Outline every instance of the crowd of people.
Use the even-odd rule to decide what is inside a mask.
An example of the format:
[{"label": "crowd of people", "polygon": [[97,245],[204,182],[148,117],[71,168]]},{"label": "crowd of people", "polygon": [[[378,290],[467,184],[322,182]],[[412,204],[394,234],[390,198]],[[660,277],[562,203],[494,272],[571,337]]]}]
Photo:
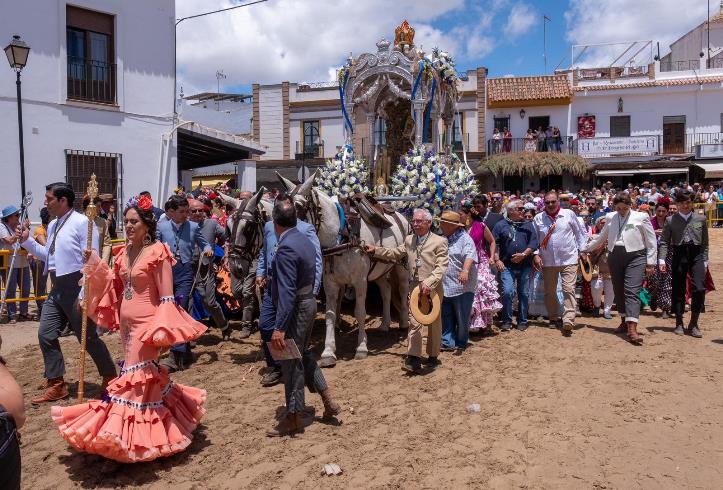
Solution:
[{"label": "crowd of people", "polygon": [[492,154],[508,153],[521,151],[530,152],[563,152],[564,142],[559,128],[551,126],[546,128],[540,126],[536,129],[528,129],[524,137],[521,138],[522,142],[521,147],[513,146],[513,134],[507,127],[499,128],[494,128],[491,140],[492,147],[490,150]]},{"label": "crowd of people", "polygon": [[[236,233],[229,217],[241,218],[246,204],[260,198],[246,191],[230,199],[210,189],[172,195],[161,209],[154,205],[149,192],[142,192],[125,203],[122,214],[125,243],[110,247],[115,231],[112,196],[100,196],[95,203],[101,212],[92,228],[93,253],[87,249],[89,227],[85,215],[75,210],[76,193],[65,183],[48,184],[40,225],[32,229],[14,205],[3,209],[0,239],[5,250],[25,249],[30,259],[17,262],[4,279],[10,295],[17,284],[32,285],[40,296],[48,277],[52,286],[46,300],[38,303],[40,325],[38,335],[44,363],[44,382],[32,404],[56,402],[69,396],[58,336],[67,329],[81,339],[81,301],[86,302],[92,328],[88,328],[86,348],[102,379],[101,398],[70,406],[53,406],[50,413],[62,436],[77,449],[125,462],[148,461],[185,450],[204,413],[205,390],[174,383],[168,374],[191,366],[193,342],[213,325],[225,340],[231,336],[229,317],[234,309],[241,315],[241,337],[250,336],[257,321],[267,367],[260,381],[264,387],[284,383],[287,412],[267,434],[280,437],[304,430],[304,386],[321,396],[325,417],[335,417],[341,411],[309,348],[323,274],[322,251],[313,225],[304,221],[294,193],[264,196],[274,203],[270,219],[263,227],[261,249],[256,257],[241,256],[244,274],[230,274],[226,260]],[[415,209],[411,216],[412,231],[396,249],[364,244],[365,251],[376,259],[407,264],[411,294],[407,354],[401,368],[414,375],[440,366],[440,351],[463,355],[472,335],[483,337],[514,329],[523,332],[533,324],[559,329],[563,336],[572,337],[582,315],[620,320],[617,330],[636,346],[644,342],[638,327],[644,306],[675,320],[675,334],[702,338],[699,321],[712,280],[708,271],[708,221],[694,209],[695,201],[718,204],[719,190],[703,191],[698,184],[628,186],[620,191],[609,182],[591,191],[494,192],[464,197],[453,207],[434,217],[427,209]],[[125,356],[119,373],[96,326],[120,332]],[[27,305],[8,311],[12,320],[28,319]]]}]

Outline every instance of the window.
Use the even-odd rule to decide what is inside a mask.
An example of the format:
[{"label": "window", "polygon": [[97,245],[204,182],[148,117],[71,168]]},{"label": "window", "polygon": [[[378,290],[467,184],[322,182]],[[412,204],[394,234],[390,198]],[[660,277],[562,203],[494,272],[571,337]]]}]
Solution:
[{"label": "window", "polygon": [[631,132],[630,116],[610,116],[610,137],[629,137]]},{"label": "window", "polygon": [[499,130],[500,132],[504,130],[505,128],[509,128],[510,126],[510,118],[508,117],[495,116],[493,119],[494,127],[495,128]]},{"label": "window", "polygon": [[317,120],[313,121],[303,121],[303,152],[306,158],[314,158],[319,156],[319,151],[322,146],[320,135],[320,121]]},{"label": "window", "polygon": [[70,6],[66,6],[67,72],[67,97],[71,99],[111,104],[116,104],[116,65],[112,62],[114,58],[114,16]]},{"label": "window", "polygon": [[118,195],[118,176],[122,171],[122,154],[74,150],[66,149],[66,182],[71,185],[76,195],[74,206],[77,210],[82,210],[82,197],[86,192],[88,182],[92,174],[95,174],[100,194],[107,194]]},{"label": "window", "polygon": [[464,112],[457,112],[454,116],[452,127],[452,146],[455,151],[461,151],[463,148],[463,138],[464,122],[463,124]]},{"label": "window", "polygon": [[386,126],[386,122],[382,117],[378,117],[374,124],[374,144],[380,147],[386,147],[386,133],[387,129]]}]

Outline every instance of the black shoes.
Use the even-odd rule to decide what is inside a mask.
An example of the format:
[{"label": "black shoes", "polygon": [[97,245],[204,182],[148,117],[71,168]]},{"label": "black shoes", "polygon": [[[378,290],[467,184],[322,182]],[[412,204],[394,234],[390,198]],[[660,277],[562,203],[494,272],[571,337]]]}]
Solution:
[{"label": "black shoes", "polygon": [[438,357],[434,357],[430,356],[423,361],[425,365],[426,365],[433,368],[438,366],[441,365],[441,361],[439,361]]},{"label": "black shoes", "polygon": [[273,370],[268,372],[262,376],[261,383],[262,387],[269,387],[274,386],[280,383],[282,379],[281,371]]},{"label": "black shoes", "polygon": [[414,356],[407,356],[403,364],[402,369],[403,370],[411,374],[417,374],[421,373],[421,358]]}]

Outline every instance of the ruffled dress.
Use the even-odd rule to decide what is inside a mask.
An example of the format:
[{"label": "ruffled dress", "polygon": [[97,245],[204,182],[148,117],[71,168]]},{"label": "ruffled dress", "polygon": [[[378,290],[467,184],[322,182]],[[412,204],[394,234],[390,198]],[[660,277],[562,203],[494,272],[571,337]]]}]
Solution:
[{"label": "ruffled dress", "polygon": [[167,246],[156,241],[144,250],[132,270],[132,297],[126,298],[127,263],[125,247],[118,255],[112,270],[103,261],[87,274],[89,313],[100,327],[119,329],[124,348],[124,359],[120,375],[109,383],[107,390],[99,400],[91,400],[72,406],[52,406],[51,415],[61,434],[74,448],[121,462],[136,462],[149,461],[183,451],[191,443],[192,434],[205,412],[206,391],[176,383],[169,378],[167,370],[158,363],[159,349],[198,338],[207,329],[174,304],[172,266],[175,262]]},{"label": "ruffled dress", "polygon": [[492,324],[495,313],[503,307],[499,301],[498,285],[495,276],[490,272],[489,259],[485,246],[484,232],[486,224],[479,222],[474,222],[469,232],[474,241],[478,257],[477,266],[477,286],[473,301],[470,325],[470,332],[478,332],[488,327]]}]

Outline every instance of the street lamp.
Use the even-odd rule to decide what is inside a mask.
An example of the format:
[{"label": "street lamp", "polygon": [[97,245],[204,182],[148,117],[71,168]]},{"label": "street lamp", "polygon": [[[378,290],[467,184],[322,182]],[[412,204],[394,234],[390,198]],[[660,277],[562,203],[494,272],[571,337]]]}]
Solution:
[{"label": "street lamp", "polygon": [[24,198],[26,193],[25,186],[24,152],[21,95],[21,71],[26,65],[30,49],[28,45],[20,39],[20,35],[14,35],[12,40],[8,46],[4,48],[10,67],[16,71],[17,104],[18,120],[19,144],[20,168],[21,190],[22,198]]}]

